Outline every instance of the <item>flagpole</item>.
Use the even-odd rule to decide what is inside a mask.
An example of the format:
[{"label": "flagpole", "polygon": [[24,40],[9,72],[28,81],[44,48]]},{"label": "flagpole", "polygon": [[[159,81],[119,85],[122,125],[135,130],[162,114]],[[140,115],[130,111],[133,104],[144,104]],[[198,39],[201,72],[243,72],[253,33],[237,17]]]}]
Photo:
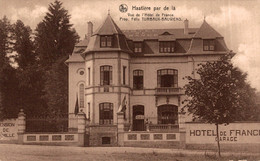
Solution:
[{"label": "flagpole", "polygon": [[118,142],[119,138],[118,140],[118,111],[116,115],[117,115],[117,145],[119,145]]},{"label": "flagpole", "polygon": [[76,102],[74,112],[75,116],[79,113],[79,109],[78,100],[78,93],[76,93]]},{"label": "flagpole", "polygon": [[[118,142],[119,138],[118,140],[118,112],[120,111],[118,111],[121,105],[120,105],[117,110],[116,114],[117,120],[117,139],[116,137],[117,141],[117,145],[119,145]],[[117,101],[122,101],[121,100],[121,94],[120,96],[120,100]],[[120,102],[120,103],[121,103],[122,102]]]}]

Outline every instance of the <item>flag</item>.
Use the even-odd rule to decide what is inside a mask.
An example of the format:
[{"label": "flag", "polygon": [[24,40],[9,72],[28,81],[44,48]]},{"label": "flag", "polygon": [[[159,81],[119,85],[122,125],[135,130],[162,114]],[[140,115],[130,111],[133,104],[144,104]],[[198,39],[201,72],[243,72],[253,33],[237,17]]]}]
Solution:
[{"label": "flag", "polygon": [[124,96],[124,98],[118,110],[118,112],[125,112],[126,110],[126,104],[127,104],[126,100],[126,96]]},{"label": "flag", "polygon": [[78,94],[76,100],[75,108],[74,112],[76,116],[79,112],[79,108],[78,99]]}]

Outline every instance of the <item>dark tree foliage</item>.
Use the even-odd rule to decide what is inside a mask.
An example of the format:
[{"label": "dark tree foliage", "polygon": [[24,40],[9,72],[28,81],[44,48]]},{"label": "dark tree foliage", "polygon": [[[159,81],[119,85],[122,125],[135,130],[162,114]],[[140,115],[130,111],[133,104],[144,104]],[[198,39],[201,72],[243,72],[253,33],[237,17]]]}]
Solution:
[{"label": "dark tree foliage", "polygon": [[39,23],[36,29],[36,35],[35,39],[36,45],[36,51],[41,69],[43,71],[44,81],[44,98],[48,106],[48,111],[50,115],[59,116],[59,114],[63,112],[67,112],[67,108],[68,82],[67,78],[68,72],[64,62],[72,52],[75,44],[79,38],[77,34],[70,23],[70,16],[67,10],[62,7],[62,3],[57,0],[49,5],[48,12],[45,17],[43,21]]},{"label": "dark tree foliage", "polygon": [[36,57],[34,51],[34,45],[32,39],[32,31],[30,27],[29,26],[25,26],[23,22],[21,20],[17,20],[17,22],[13,25],[12,32],[12,36],[14,40],[14,45],[13,50],[18,54],[15,58],[20,70],[24,70],[27,68],[25,67],[32,66],[34,63],[35,65]]},{"label": "dark tree foliage", "polygon": [[[256,120],[258,117],[259,111],[256,107],[256,99],[255,89],[251,88],[249,84],[246,81],[246,74],[241,72],[238,68],[233,67],[229,59],[229,55],[227,55],[223,57],[222,56],[221,60],[213,62],[208,62],[205,64],[199,64],[200,68],[196,71],[200,77],[200,79],[195,79],[189,76],[187,77],[189,82],[185,87],[188,98],[184,107],[182,110],[187,109],[190,114],[193,114],[193,118],[194,120],[198,119],[208,123],[215,124],[217,131],[217,138],[218,136],[218,125],[223,124],[228,124],[235,121]],[[218,141],[218,148],[219,146],[219,139]],[[220,147],[219,149],[219,156],[220,154]]]},{"label": "dark tree foliage", "polygon": [[17,101],[13,101],[17,99],[17,80],[15,75],[16,73],[14,68],[10,65],[10,61],[9,56],[12,52],[12,40],[11,29],[12,29],[11,25],[9,21],[6,17],[3,17],[0,21],[0,117],[1,119],[6,118],[10,118],[17,117],[17,112],[18,114],[17,107]]},{"label": "dark tree foliage", "polygon": [[73,28],[72,30],[72,25],[69,21],[70,17],[67,10],[64,9],[61,2],[56,0],[55,2],[50,4],[48,10],[48,12],[45,17],[43,21],[39,23],[36,29],[36,37],[35,39],[37,48],[36,49],[37,52],[40,60],[40,63],[44,69],[45,70],[51,69],[50,68],[54,62],[55,62],[60,58],[66,57],[71,53],[72,53],[74,46],[78,39],[79,38],[77,34]]},{"label": "dark tree foliage", "polygon": [[186,94],[190,99],[186,100],[189,103],[185,105],[189,112],[193,114],[194,119],[199,119],[209,123],[228,124],[235,121],[242,121],[257,120],[256,111],[256,95],[255,91],[246,81],[246,74],[241,72],[238,68],[233,67],[233,66],[228,59],[227,56],[221,58],[221,61],[209,62],[205,64],[200,64],[200,67],[197,72],[200,76],[200,79],[194,79],[188,75],[189,84],[185,86]]},{"label": "dark tree foliage", "polygon": [[18,108],[24,110],[28,117],[35,114],[41,114],[45,111],[46,107],[44,103],[42,98],[43,92],[42,93],[43,87],[42,74],[35,56],[34,48],[34,44],[32,40],[32,32],[29,26],[25,26],[22,21],[18,20],[13,26],[12,33],[13,40],[14,46],[13,44],[13,49],[17,54],[15,58],[18,66],[16,70],[17,72],[17,79],[19,79],[17,92],[18,90],[19,97],[17,101],[19,103]]},{"label": "dark tree foliage", "polygon": [[10,22],[5,15],[1,20],[0,18],[0,55],[2,60],[1,61],[4,59],[8,59],[7,57],[7,53],[8,54],[12,52],[12,46],[11,27],[12,29]]},{"label": "dark tree foliage", "polygon": [[[17,114],[20,108],[23,108],[28,117],[33,117],[33,115],[42,115],[52,117],[56,117],[67,112],[68,79],[68,72],[64,62],[72,52],[75,44],[79,38],[75,30],[70,23],[70,16],[67,10],[62,7],[62,3],[57,0],[49,5],[48,12],[42,21],[37,26],[34,39],[32,36],[32,32],[30,27],[24,25],[22,21],[18,20],[15,24],[11,25],[7,18],[0,19],[0,116],[3,118],[17,117]],[[18,54],[13,57],[16,64],[16,68],[11,67],[10,56],[14,53]]]},{"label": "dark tree foliage", "polygon": [[64,63],[66,59],[62,58],[58,60],[52,65],[51,71],[50,69],[46,74],[46,78],[47,76],[48,78],[45,83],[45,91],[46,95],[45,96],[48,100],[47,105],[48,103],[49,111],[51,116],[60,116],[63,114],[68,112],[68,86],[68,78],[67,71],[68,73],[67,67]]}]

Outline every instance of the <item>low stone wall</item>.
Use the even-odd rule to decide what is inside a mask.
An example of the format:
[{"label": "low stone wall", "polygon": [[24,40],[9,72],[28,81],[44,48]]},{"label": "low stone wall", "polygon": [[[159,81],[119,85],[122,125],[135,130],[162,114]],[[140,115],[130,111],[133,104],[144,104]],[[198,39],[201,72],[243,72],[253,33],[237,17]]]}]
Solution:
[{"label": "low stone wall", "polygon": [[63,145],[74,146],[78,145],[78,134],[76,133],[25,133],[23,136],[23,144],[36,144],[53,145]]},{"label": "low stone wall", "polygon": [[18,134],[17,136],[18,128],[18,123],[17,119],[5,119],[7,120],[0,121],[0,143],[17,143],[18,139]]},{"label": "low stone wall", "polygon": [[[221,144],[220,142],[220,147],[221,151],[225,152],[227,151],[232,152],[241,152],[246,153],[244,152],[256,153],[260,153],[260,144],[255,144],[253,143],[249,144],[243,143],[245,144]],[[217,148],[217,143],[213,144],[187,144],[186,147],[187,149],[204,150],[206,151],[209,150],[217,151],[218,147]]]},{"label": "low stone wall", "polygon": [[90,125],[89,128],[89,146],[117,146],[117,126],[115,125]]},{"label": "low stone wall", "polygon": [[124,133],[124,140],[125,142],[134,141],[155,141],[153,142],[162,141],[180,141],[180,137],[179,133],[160,133],[144,132],[127,132],[129,133]]},{"label": "low stone wall", "polygon": [[180,148],[180,142],[176,141],[155,141],[157,142],[151,141],[130,141],[132,142],[127,141],[129,142],[124,142],[124,147],[139,147],[156,148],[178,148],[176,149]]},{"label": "low stone wall", "polygon": [[[219,128],[220,143],[223,144],[232,144],[236,145],[247,144],[259,144],[260,146],[260,123],[258,122],[239,122],[235,123],[232,123],[228,125],[220,125]],[[187,123],[185,124],[186,130],[186,144],[199,144],[216,144],[216,127],[214,124],[194,123]]]},{"label": "low stone wall", "polygon": [[155,132],[157,133],[151,132],[125,132],[124,135],[124,146],[144,147],[154,147],[158,148],[162,147],[167,148],[180,148],[180,133],[163,133]]}]

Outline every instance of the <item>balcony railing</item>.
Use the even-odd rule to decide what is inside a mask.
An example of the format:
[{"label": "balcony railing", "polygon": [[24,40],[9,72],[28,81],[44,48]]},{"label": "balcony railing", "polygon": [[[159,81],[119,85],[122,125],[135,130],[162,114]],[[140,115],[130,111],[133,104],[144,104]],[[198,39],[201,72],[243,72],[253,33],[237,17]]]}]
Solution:
[{"label": "balcony railing", "polygon": [[[144,124],[145,127],[143,131],[147,131],[147,127],[148,129],[149,127],[149,131],[154,132],[178,132],[179,130],[179,125],[177,124],[149,124],[149,126],[148,127],[145,125]],[[130,124],[125,124],[124,127],[124,131],[133,131],[133,130]]]},{"label": "balcony railing", "polygon": [[162,132],[171,131],[175,131],[175,132],[179,130],[179,125],[177,124],[150,124],[149,127],[150,131]]},{"label": "balcony railing", "polygon": [[158,87],[160,88],[156,88],[155,93],[157,95],[177,95],[184,94],[184,92],[181,88],[171,87]]}]

